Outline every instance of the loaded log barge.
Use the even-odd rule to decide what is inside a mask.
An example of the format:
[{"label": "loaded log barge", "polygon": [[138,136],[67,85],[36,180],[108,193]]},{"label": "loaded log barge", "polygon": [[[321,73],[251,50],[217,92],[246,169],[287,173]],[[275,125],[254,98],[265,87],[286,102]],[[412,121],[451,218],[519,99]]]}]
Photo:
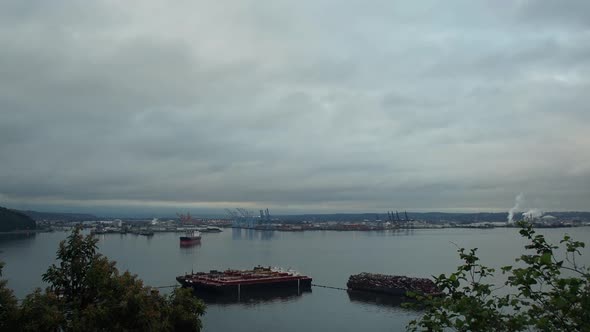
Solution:
[{"label": "loaded log barge", "polygon": [[295,272],[289,272],[274,268],[257,266],[251,270],[231,270],[220,271],[212,270],[209,272],[199,272],[176,277],[176,280],[184,287],[191,287],[197,291],[222,294],[235,293],[239,294],[245,291],[269,291],[277,289],[290,289],[297,290],[298,292],[311,290],[311,286],[312,278],[301,275]]},{"label": "loaded log barge", "polygon": [[404,296],[410,292],[422,295],[436,296],[441,295],[440,291],[432,280],[425,278],[417,278],[402,276],[396,276],[379,274],[365,273],[362,273],[350,276],[347,285],[349,291],[361,291],[385,294],[399,296]]}]

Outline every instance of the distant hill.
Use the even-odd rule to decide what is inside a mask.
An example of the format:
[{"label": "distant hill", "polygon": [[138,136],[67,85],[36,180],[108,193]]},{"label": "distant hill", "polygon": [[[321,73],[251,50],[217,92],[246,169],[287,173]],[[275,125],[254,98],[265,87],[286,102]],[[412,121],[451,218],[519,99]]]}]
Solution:
[{"label": "distant hill", "polygon": [[22,213],[35,220],[40,221],[44,220],[51,221],[69,221],[73,222],[93,220],[99,219],[95,216],[90,214],[74,213],[45,212],[33,211],[19,211]]},{"label": "distant hill", "polygon": [[[452,213],[430,212],[425,213],[411,212],[407,212],[407,218],[435,223],[440,223],[453,222],[460,223],[483,222],[499,222],[506,221],[508,213]],[[336,221],[341,222],[356,222],[364,220],[374,221],[377,219],[384,221],[388,221],[388,217],[387,213],[364,213],[360,214],[350,213],[343,213],[339,214],[316,214],[294,215],[288,215],[278,216],[281,220],[293,222],[297,222],[305,220],[309,221],[318,222]],[[406,219],[406,211],[401,211],[393,218]]]},{"label": "distant hill", "polygon": [[18,211],[12,210],[2,207],[0,207],[0,232],[5,232],[19,230],[33,230],[36,228],[36,224],[34,220],[28,216],[23,213]]},{"label": "distant hill", "polygon": [[[407,212],[408,218],[433,223],[447,223],[451,222],[458,223],[487,222],[506,222],[508,214],[506,212],[496,213],[453,213],[431,212],[420,213],[416,212]],[[385,221],[389,220],[387,213],[364,213],[360,214],[348,213],[342,213],[340,214],[315,214],[293,215],[281,215],[277,216],[281,221],[294,223],[303,221],[320,222],[334,221],[343,222],[356,222],[364,220],[374,221],[378,219]],[[559,219],[575,220],[590,221],[590,212],[547,212],[544,214],[552,215]],[[405,212],[399,212],[399,219],[405,219]],[[521,218],[521,212],[516,214],[517,218]]]}]

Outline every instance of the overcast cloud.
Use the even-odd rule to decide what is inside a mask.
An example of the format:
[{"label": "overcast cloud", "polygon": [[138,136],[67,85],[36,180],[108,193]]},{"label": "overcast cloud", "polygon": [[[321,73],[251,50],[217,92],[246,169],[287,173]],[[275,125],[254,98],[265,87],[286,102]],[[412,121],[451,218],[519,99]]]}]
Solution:
[{"label": "overcast cloud", "polygon": [[72,210],[115,207],[136,209],[166,207],[199,208],[248,207],[254,209],[268,207],[278,212],[321,211],[373,211],[383,209],[485,211],[510,209],[517,194],[524,191],[532,206],[548,210],[588,210],[590,194],[590,1],[575,1],[287,1],[35,1],[0,1],[0,205],[31,208],[53,206]]}]

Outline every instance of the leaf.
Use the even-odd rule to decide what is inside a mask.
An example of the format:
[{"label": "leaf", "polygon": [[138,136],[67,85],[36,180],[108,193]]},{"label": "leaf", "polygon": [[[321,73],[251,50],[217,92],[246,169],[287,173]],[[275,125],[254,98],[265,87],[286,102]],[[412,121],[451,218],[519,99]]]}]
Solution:
[{"label": "leaf", "polygon": [[515,260],[520,263],[518,267],[506,266],[500,268],[507,278],[504,285],[512,289],[508,295],[502,296],[503,291],[484,281],[486,276],[493,276],[494,269],[478,264],[479,260],[473,249],[467,254],[460,250],[460,258],[463,262],[453,274],[440,276],[436,284],[446,291],[437,298],[431,298],[425,302],[426,313],[412,325],[414,331],[445,331],[449,330],[466,331],[589,331],[590,321],[590,303],[587,290],[590,289],[590,270],[573,265],[572,271],[577,272],[582,276],[561,277],[560,269],[569,268],[564,261],[557,261],[553,253],[562,249],[581,256],[579,249],[584,247],[584,242],[574,241],[567,235],[561,247],[548,243],[544,236],[535,233],[530,224],[522,224],[521,234],[529,241],[524,248],[530,250]]}]

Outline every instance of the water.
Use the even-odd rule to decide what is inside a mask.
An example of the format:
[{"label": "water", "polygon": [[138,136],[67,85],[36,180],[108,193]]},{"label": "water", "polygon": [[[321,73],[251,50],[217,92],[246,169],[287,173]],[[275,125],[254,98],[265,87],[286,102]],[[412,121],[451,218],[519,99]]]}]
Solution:
[{"label": "water", "polygon": [[[459,263],[456,252],[456,246],[469,248],[478,247],[484,265],[497,266],[512,264],[525,242],[519,236],[516,229],[497,228],[488,230],[464,229],[440,229],[374,232],[346,232],[324,231],[300,232],[275,232],[229,229],[221,233],[203,233],[202,246],[180,249],[177,234],[157,234],[150,238],[141,236],[112,234],[100,236],[100,252],[116,261],[120,270],[128,270],[142,278],[147,285],[158,286],[174,285],[176,276],[185,272],[229,268],[250,268],[256,265],[290,267],[313,277],[315,284],[344,287],[349,275],[363,271],[424,277],[452,272]],[[364,299],[350,298],[346,291],[314,287],[312,292],[296,296],[259,300],[244,300],[239,303],[223,303],[209,304],[203,320],[205,331],[321,331],[328,330],[351,331],[402,331],[408,321],[416,317],[418,313],[375,298]],[[4,276],[18,297],[22,298],[36,287],[42,287],[41,275],[54,260],[58,243],[69,233],[56,232],[24,236],[0,236],[0,260],[6,262]],[[556,242],[566,233],[590,245],[590,228],[549,229],[541,231]],[[590,252],[587,247],[584,252],[586,265],[590,262]]]}]

